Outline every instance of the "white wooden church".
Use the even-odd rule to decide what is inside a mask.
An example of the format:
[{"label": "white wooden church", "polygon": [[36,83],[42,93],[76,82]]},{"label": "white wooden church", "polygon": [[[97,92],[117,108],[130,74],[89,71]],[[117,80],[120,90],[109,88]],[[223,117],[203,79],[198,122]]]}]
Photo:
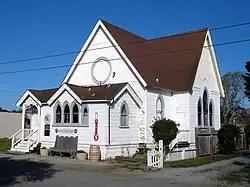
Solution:
[{"label": "white wooden church", "polygon": [[[155,117],[163,117],[171,119],[180,124],[179,128],[180,132],[172,143],[173,147],[180,142],[185,142],[186,158],[195,157],[196,150],[195,141],[195,127],[220,128],[220,97],[224,96],[223,88],[210,34],[208,28],[154,39],[147,39],[122,29],[100,19],[95,26],[59,87],[45,90],[36,90],[28,89],[17,102],[17,106],[22,106],[23,110],[22,117],[22,128],[12,136],[12,150],[27,152],[39,143],[48,148],[53,147],[57,136],[78,136],[78,149],[88,151],[91,144],[100,144],[102,159],[122,155],[126,156],[134,153],[140,143],[145,143],[149,148],[155,145],[152,137],[151,126]],[[174,147],[172,153],[176,152]]]}]

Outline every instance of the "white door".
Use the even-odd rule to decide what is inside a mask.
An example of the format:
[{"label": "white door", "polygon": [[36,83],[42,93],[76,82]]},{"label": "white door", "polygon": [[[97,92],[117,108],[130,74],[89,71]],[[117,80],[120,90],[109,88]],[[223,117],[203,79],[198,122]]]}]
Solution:
[{"label": "white door", "polygon": [[32,114],[31,119],[31,128],[33,131],[38,129],[38,114]]}]

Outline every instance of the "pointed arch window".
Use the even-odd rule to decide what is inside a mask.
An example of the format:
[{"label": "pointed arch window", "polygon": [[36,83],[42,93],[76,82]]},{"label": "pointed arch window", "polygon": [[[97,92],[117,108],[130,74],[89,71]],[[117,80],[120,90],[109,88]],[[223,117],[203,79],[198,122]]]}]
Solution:
[{"label": "pointed arch window", "polygon": [[74,104],[73,109],[73,113],[72,117],[73,119],[73,123],[79,123],[79,110],[77,104]]},{"label": "pointed arch window", "polygon": [[129,120],[128,115],[129,113],[127,104],[124,102],[121,107],[120,118],[120,127],[127,127],[129,126],[128,121]]},{"label": "pointed arch window", "polygon": [[205,90],[203,94],[203,118],[204,126],[208,126],[208,97],[207,90]]},{"label": "pointed arch window", "polygon": [[214,119],[213,114],[213,103],[214,102],[210,101],[209,106],[209,125],[212,126],[213,126],[213,117]]},{"label": "pointed arch window", "polygon": [[201,126],[202,124],[202,112],[201,99],[199,99],[197,106],[197,110],[198,114],[197,112],[198,116],[197,114],[198,118],[198,126]]},{"label": "pointed arch window", "polygon": [[62,119],[62,110],[60,105],[57,105],[56,110],[56,123],[61,123]]},{"label": "pointed arch window", "polygon": [[64,107],[64,123],[70,123],[70,108],[68,104],[67,103]]},{"label": "pointed arch window", "polygon": [[83,120],[82,124],[83,122],[83,126],[89,126],[89,111],[87,106],[84,106],[83,111],[83,119],[82,122]]},{"label": "pointed arch window", "polygon": [[156,117],[161,119],[162,118],[164,117],[164,104],[162,96],[160,96],[157,98],[156,105]]}]

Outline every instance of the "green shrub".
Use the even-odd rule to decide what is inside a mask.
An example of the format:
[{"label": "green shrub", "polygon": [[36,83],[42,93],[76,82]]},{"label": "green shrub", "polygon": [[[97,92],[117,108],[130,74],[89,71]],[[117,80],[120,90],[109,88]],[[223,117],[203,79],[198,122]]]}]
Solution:
[{"label": "green shrub", "polygon": [[164,119],[157,119],[152,126],[151,125],[154,141],[158,143],[160,141],[158,140],[163,140],[163,143],[165,151],[167,151],[168,146],[173,139],[175,139],[178,132],[178,128],[179,124],[176,124],[176,122],[172,120],[163,118]]},{"label": "green shrub", "polygon": [[3,151],[10,150],[11,146],[11,140],[8,138],[0,138],[0,150]]},{"label": "green shrub", "polygon": [[236,144],[235,140],[237,140],[239,139],[240,131],[239,127],[236,126],[231,124],[225,124],[219,129],[218,134],[218,145],[219,153],[226,154],[230,154],[234,151],[236,150]]},{"label": "green shrub", "polygon": [[135,153],[132,157],[140,159],[146,159],[147,157],[147,151],[150,149],[145,146],[147,145],[142,145],[144,146],[139,146],[139,149],[138,147]]}]

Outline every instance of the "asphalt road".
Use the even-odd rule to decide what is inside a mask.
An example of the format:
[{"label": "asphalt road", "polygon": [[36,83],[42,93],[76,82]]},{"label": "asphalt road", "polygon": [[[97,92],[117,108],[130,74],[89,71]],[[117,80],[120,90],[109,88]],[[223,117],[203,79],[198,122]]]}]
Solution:
[{"label": "asphalt road", "polygon": [[[155,172],[151,173],[143,172],[130,172],[119,169],[119,170],[97,166],[85,165],[84,167],[76,169],[74,164],[72,168],[72,163],[68,164],[64,163],[62,159],[55,159],[48,162],[42,161],[40,157],[32,157],[31,155],[17,156],[12,156],[0,153],[0,187],[4,186],[25,187],[81,187],[85,186],[90,187],[126,187],[124,186],[135,187],[140,186],[147,187],[151,187],[155,186],[160,187],[191,187],[200,186],[201,183],[194,185],[191,178],[187,177],[191,182],[185,182],[177,181],[172,177],[173,173],[172,172],[166,173],[159,173]],[[56,163],[56,160],[61,160],[60,163]],[[177,178],[182,178],[185,176],[181,176]],[[202,187],[206,187],[204,184]]]}]

